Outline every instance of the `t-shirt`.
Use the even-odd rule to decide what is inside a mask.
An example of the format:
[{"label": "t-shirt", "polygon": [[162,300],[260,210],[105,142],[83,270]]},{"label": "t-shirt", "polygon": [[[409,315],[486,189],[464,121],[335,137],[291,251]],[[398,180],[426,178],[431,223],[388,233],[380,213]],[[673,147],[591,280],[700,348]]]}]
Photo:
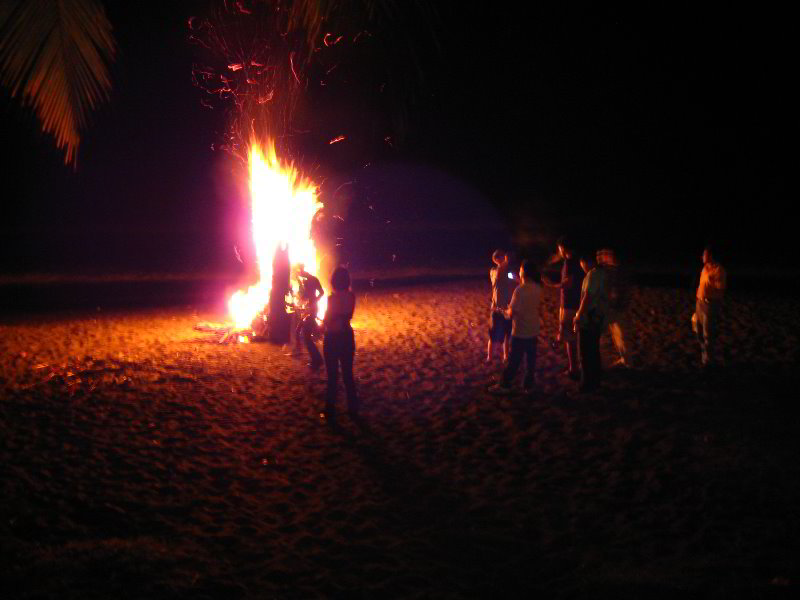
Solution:
[{"label": "t-shirt", "polygon": [[583,319],[583,323],[590,323],[600,326],[605,325],[605,320],[608,314],[608,300],[607,273],[604,267],[595,267],[588,272],[582,283],[582,294],[588,295],[584,308]]},{"label": "t-shirt", "polygon": [[561,284],[568,278],[572,279],[569,285],[561,288],[560,300],[562,308],[575,310],[580,306],[581,286],[584,277],[584,273],[577,258],[572,257],[564,259],[561,272]]},{"label": "t-shirt", "polygon": [[726,288],[727,280],[727,276],[724,268],[717,263],[707,263],[703,268],[701,272],[699,285],[697,291],[696,297],[701,300],[711,302],[721,299]]},{"label": "t-shirt", "polygon": [[492,285],[492,310],[504,310],[508,308],[515,282],[508,278],[509,269],[507,267],[495,267],[490,270],[490,278]]},{"label": "t-shirt", "polygon": [[539,332],[539,309],[540,289],[540,285],[530,282],[525,282],[514,290],[510,304],[512,324],[512,336],[520,338],[532,338],[537,336]]}]

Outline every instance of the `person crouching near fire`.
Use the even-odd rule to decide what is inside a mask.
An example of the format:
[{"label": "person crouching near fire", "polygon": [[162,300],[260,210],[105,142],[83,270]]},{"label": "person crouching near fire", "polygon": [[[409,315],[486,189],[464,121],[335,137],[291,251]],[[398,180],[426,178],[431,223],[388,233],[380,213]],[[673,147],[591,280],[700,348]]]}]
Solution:
[{"label": "person crouching near fire", "polygon": [[503,373],[501,382],[489,388],[489,392],[495,394],[507,394],[511,392],[511,384],[520,366],[524,355],[527,363],[523,389],[529,393],[533,391],[536,359],[537,343],[540,322],[539,311],[539,304],[541,295],[540,276],[537,269],[532,262],[525,260],[522,264],[519,272],[521,283],[514,291],[506,315],[512,322],[511,347],[509,361]]},{"label": "person crouching near fire", "polygon": [[713,346],[716,339],[716,331],[719,307],[727,286],[727,275],[725,269],[714,259],[711,246],[706,246],[702,256],[703,265],[696,294],[696,304],[694,326],[701,351],[701,362],[704,368],[711,364],[713,356]]},{"label": "person crouching near fire", "polygon": [[486,362],[490,363],[493,357],[495,344],[502,344],[503,363],[508,361],[512,327],[512,321],[505,316],[511,298],[512,292],[516,284],[509,269],[509,254],[499,249],[492,254],[492,261],[496,264],[489,272],[492,290],[489,335],[487,350]]},{"label": "person crouching near fire", "polygon": [[339,267],[334,270],[331,280],[333,291],[328,298],[327,308],[323,321],[324,334],[323,351],[327,374],[327,386],[324,411],[323,415],[331,424],[335,423],[335,406],[338,384],[338,373],[340,365],[347,397],[348,413],[352,416],[357,416],[359,406],[354,382],[353,369],[355,346],[353,329],[350,323],[355,307],[355,294],[350,290],[351,278],[346,268]]},{"label": "person crouching near fire", "polygon": [[313,340],[320,334],[317,322],[318,301],[324,296],[324,291],[318,278],[305,271],[303,263],[296,265],[295,275],[298,285],[298,303],[296,307],[297,322],[295,331],[296,351],[300,349],[300,339],[302,338],[309,354],[310,361],[309,366],[314,371],[323,365],[323,359]]}]

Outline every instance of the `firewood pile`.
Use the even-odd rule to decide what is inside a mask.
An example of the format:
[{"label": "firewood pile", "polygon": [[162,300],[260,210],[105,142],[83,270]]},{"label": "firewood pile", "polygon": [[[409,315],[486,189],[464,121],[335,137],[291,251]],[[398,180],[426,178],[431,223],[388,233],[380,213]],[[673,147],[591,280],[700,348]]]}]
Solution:
[{"label": "firewood pile", "polygon": [[232,343],[247,343],[261,341],[266,341],[267,327],[267,318],[265,314],[259,313],[248,328],[237,328],[234,324],[230,323],[200,322],[195,325],[193,330],[215,334],[219,336],[218,342],[221,344]]}]

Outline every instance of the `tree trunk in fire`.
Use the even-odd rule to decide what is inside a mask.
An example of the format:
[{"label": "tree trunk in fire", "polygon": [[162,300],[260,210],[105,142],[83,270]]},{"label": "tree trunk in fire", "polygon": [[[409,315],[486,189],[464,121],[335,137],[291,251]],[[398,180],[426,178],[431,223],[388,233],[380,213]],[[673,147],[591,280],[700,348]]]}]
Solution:
[{"label": "tree trunk in fire", "polygon": [[288,248],[283,248],[279,246],[276,250],[273,261],[272,287],[270,292],[268,322],[268,338],[272,343],[285,344],[290,341],[290,317],[286,310],[285,297],[290,291],[290,266],[288,252]]}]

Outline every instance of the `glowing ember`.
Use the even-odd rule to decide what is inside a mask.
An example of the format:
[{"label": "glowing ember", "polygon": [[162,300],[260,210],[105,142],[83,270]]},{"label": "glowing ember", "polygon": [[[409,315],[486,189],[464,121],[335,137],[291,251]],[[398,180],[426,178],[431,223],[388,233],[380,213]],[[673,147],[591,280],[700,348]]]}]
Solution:
[{"label": "glowing ember", "polygon": [[[319,261],[314,243],[311,237],[311,227],[314,216],[323,206],[316,198],[317,188],[311,180],[299,174],[293,164],[281,164],[277,158],[274,143],[271,139],[264,146],[252,139],[248,153],[252,218],[252,229],[260,280],[245,291],[238,291],[230,299],[228,305],[230,314],[237,328],[247,328],[268,303],[272,280],[272,260],[277,246],[288,247],[289,259],[292,266],[303,263],[306,271],[316,276],[319,268]],[[318,317],[324,314],[327,299],[323,297],[319,303]]]}]

